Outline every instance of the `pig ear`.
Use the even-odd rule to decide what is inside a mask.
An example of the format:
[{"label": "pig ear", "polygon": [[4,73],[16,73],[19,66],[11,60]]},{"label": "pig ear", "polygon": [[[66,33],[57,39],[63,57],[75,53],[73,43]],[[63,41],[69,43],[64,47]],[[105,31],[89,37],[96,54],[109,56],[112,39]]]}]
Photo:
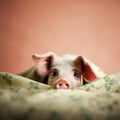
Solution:
[{"label": "pig ear", "polygon": [[79,58],[78,56],[75,62],[76,66],[79,67],[79,68],[81,72],[81,73],[85,79],[86,82],[90,82],[96,79],[97,77],[94,70],[92,66],[92,63],[89,61],[83,56],[79,56]]},{"label": "pig ear", "polygon": [[53,52],[49,52],[45,54],[40,55],[42,54],[33,54],[32,57],[36,64],[37,72],[42,76],[46,76],[48,74],[51,67],[53,65],[57,63],[58,56],[54,53]]}]

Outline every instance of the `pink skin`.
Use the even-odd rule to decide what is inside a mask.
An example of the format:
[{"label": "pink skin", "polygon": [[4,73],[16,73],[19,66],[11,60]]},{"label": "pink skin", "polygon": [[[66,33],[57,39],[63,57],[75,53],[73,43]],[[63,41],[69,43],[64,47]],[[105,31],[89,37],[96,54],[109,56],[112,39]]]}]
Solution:
[{"label": "pink skin", "polygon": [[[89,83],[97,78],[104,76],[105,75],[101,70],[101,73],[100,72],[98,68],[97,66],[93,64],[89,61],[83,56],[73,55],[67,55],[59,56],[52,52],[48,52],[48,53],[42,55],[38,54],[34,54],[32,57],[36,64],[36,70],[40,76],[42,76],[43,79],[42,79],[44,82],[44,78],[48,77],[48,81],[47,84],[52,85],[54,88],[59,89],[69,89],[74,88],[78,86],[83,85],[83,80],[84,80]],[[97,74],[96,69],[98,71],[99,71]],[[98,74],[99,73],[100,73],[100,75]]]},{"label": "pink skin", "polygon": [[64,71],[64,66],[63,68],[59,69],[61,68],[56,68],[58,71],[56,76],[53,76],[54,72],[54,68],[53,71],[52,69],[49,75],[48,84],[54,86],[54,88],[59,89],[69,89],[79,86],[83,84],[83,82],[82,78],[80,74],[78,74],[78,78],[74,76],[74,74],[75,70],[73,69],[74,70],[65,69]]}]

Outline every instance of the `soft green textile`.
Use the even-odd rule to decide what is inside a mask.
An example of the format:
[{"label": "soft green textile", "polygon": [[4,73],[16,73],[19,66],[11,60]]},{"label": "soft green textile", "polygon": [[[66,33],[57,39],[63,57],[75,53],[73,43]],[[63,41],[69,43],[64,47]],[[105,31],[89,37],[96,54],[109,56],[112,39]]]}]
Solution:
[{"label": "soft green textile", "polygon": [[19,75],[27,76],[25,77],[8,73],[1,72],[0,75],[0,120],[119,120],[120,118],[120,73],[112,74],[114,75],[107,76],[91,83],[74,89],[66,90],[58,90],[54,89],[50,86],[32,80],[27,78],[31,78],[29,72],[30,74],[31,70],[29,70],[26,72]]}]

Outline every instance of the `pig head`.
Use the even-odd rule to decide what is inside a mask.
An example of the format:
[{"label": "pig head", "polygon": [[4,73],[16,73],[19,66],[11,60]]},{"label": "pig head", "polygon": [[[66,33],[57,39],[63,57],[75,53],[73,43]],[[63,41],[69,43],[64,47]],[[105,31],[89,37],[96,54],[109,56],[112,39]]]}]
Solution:
[{"label": "pig head", "polygon": [[47,52],[49,53],[41,54],[34,54],[32,57],[36,64],[36,70],[38,74],[42,76],[44,83],[44,80],[47,76],[47,84],[52,86],[57,89],[66,89],[75,88],[75,87],[83,85],[84,83],[88,83],[93,81],[98,78],[105,76],[104,72],[101,70],[94,64],[88,60],[83,56],[75,55],[65,55],[59,56],[56,54],[52,52]]}]

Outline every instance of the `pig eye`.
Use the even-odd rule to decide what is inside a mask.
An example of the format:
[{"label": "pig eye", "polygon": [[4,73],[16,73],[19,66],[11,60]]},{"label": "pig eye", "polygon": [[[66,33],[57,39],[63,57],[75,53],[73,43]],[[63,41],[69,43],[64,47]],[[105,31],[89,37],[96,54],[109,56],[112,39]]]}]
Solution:
[{"label": "pig eye", "polygon": [[77,79],[79,78],[79,72],[76,70],[74,70],[74,78]]},{"label": "pig eye", "polygon": [[55,77],[58,75],[58,70],[57,69],[53,69],[52,76]]}]

